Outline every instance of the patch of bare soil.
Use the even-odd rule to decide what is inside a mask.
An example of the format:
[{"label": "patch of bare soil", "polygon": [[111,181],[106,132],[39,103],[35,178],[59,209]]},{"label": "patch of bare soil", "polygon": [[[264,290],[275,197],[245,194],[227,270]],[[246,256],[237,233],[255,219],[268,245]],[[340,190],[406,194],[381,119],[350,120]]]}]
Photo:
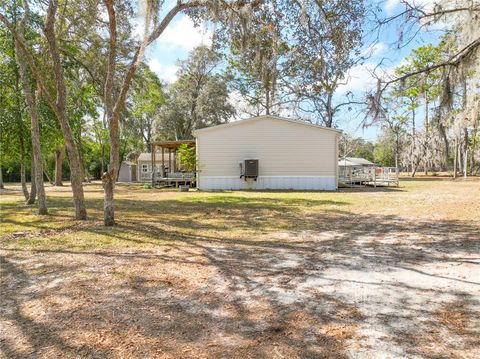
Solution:
[{"label": "patch of bare soil", "polygon": [[52,357],[123,358],[151,357],[156,358],[266,358],[369,358],[398,357],[427,358],[450,357],[474,358],[479,356],[479,327],[478,238],[471,227],[451,227],[449,232],[428,227],[428,234],[437,239],[426,238],[425,224],[389,221],[388,231],[376,219],[378,224],[356,229],[333,224],[331,230],[320,232],[280,233],[248,242],[214,238],[184,236],[148,251],[77,252],[67,250],[1,251],[1,350],[4,357],[48,358]]},{"label": "patch of bare soil", "polygon": [[357,314],[355,309],[334,298],[317,294],[311,296],[316,305],[313,309],[300,302],[296,305],[285,305],[258,291],[262,288],[243,287],[235,268],[224,267],[202,262],[193,247],[188,251],[190,259],[186,260],[176,256],[183,254],[171,248],[155,252],[131,253],[72,253],[66,252],[2,253],[2,329],[1,350],[6,357],[121,357],[125,358],[150,357],[166,358],[271,357],[337,357],[345,352],[345,343],[355,335]]}]

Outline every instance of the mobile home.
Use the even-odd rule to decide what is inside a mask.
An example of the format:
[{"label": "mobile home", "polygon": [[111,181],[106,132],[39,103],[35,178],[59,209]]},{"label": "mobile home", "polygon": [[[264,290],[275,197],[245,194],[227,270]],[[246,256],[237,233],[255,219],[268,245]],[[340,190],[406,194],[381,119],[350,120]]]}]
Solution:
[{"label": "mobile home", "polygon": [[197,175],[197,188],[207,190],[258,189],[330,190],[337,190],[338,174],[338,143],[341,131],[316,125],[293,119],[274,116],[260,116],[206,128],[195,131],[198,164]]}]

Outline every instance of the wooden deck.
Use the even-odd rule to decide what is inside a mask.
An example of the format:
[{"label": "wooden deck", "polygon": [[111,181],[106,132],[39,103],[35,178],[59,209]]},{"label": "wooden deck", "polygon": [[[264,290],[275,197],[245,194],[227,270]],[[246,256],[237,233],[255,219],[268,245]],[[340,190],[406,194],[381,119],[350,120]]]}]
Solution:
[{"label": "wooden deck", "polygon": [[394,167],[365,167],[361,169],[357,169],[353,172],[351,168],[345,167],[340,170],[339,177],[339,186],[348,187],[359,185],[367,186],[367,185],[376,187],[379,186],[399,186],[399,181],[398,170]]},{"label": "wooden deck", "polygon": [[168,174],[164,177],[157,175],[154,182],[154,188],[160,188],[173,187],[177,188],[181,185],[187,185],[190,187],[195,187],[196,183],[196,177],[194,173],[183,173],[177,172],[179,173],[174,173]]}]

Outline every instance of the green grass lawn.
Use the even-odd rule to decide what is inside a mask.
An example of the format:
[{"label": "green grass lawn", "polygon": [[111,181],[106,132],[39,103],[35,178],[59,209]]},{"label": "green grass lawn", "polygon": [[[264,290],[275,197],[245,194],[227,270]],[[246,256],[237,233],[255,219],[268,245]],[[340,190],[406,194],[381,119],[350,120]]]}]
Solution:
[{"label": "green grass lawn", "polygon": [[321,230],[327,228],[332,220],[341,220],[345,230],[359,219],[370,216],[394,216],[413,218],[433,218],[460,221],[478,220],[478,204],[471,200],[480,197],[480,181],[455,181],[434,178],[427,181],[403,181],[399,188],[366,188],[342,189],[338,192],[253,191],[191,192],[185,193],[145,189],[139,185],[118,185],[116,199],[116,216],[118,225],[113,228],[102,227],[102,190],[99,184],[85,185],[89,220],[84,222],[73,220],[73,208],[68,187],[58,189],[48,187],[49,216],[37,216],[35,207],[24,205],[20,192],[5,192],[0,203],[2,222],[0,233],[3,245],[9,248],[69,247],[76,248],[130,248],[154,246],[175,236],[190,235],[248,240],[280,231],[311,230]]}]

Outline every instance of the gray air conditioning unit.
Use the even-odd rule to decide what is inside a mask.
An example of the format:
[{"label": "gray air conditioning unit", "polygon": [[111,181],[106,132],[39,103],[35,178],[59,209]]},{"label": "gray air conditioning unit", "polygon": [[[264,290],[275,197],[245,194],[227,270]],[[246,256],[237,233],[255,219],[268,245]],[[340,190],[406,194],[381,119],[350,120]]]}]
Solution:
[{"label": "gray air conditioning unit", "polygon": [[244,171],[243,176],[245,180],[252,178],[256,181],[258,176],[258,162],[260,162],[256,159],[247,159],[249,160],[244,160]]}]

